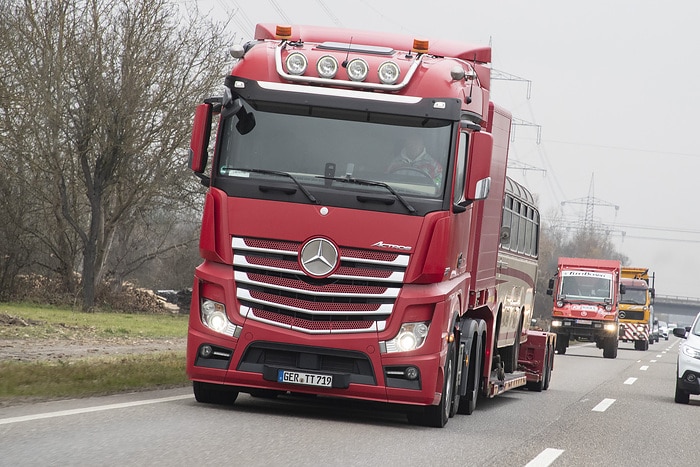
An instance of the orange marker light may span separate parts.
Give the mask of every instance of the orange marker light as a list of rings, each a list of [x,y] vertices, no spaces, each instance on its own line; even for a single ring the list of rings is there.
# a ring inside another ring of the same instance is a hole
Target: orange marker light
[[[423,40],[415,39],[414,38],[412,51],[415,53],[427,53],[429,49],[429,41],[427,40]]]
[[[292,27],[289,25],[277,25],[276,28],[276,37],[279,39],[287,39],[291,38],[292,32]]]

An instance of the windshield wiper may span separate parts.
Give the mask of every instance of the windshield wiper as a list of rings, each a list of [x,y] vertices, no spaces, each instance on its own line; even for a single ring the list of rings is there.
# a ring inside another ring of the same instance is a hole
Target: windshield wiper
[[[317,176],[317,178],[328,180],[332,180],[347,183],[351,183],[360,185],[375,186],[383,187],[387,190],[398,199],[401,204],[412,214],[416,212],[415,208],[411,205],[389,185],[387,183],[369,180],[353,178],[351,177],[339,177]]]
[[[290,178],[308,199],[315,204],[319,204],[318,200],[297,180],[294,176],[289,173],[281,171],[276,171],[264,169],[246,168],[222,167],[222,170],[229,171],[240,171],[263,174],[281,176],[285,177]]]

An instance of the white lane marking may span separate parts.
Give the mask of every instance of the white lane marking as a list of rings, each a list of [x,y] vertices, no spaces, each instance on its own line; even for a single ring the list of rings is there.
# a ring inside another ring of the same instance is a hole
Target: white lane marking
[[[552,464],[565,450],[550,448],[546,448],[537,456],[529,462],[527,463],[525,467],[546,467]]]
[[[657,355],[656,358],[660,358],[663,356],[661,355]]]
[[[640,367],[640,371],[647,371],[649,367],[648,365],[644,365]]]
[[[600,403],[593,408],[592,411],[603,412],[607,410],[616,400],[617,399],[603,399]]]
[[[658,361],[654,359],[653,359],[649,361],[651,362],[649,363],[655,363]]]
[[[624,383],[624,384],[629,385],[631,385],[635,383],[637,379],[638,378],[633,377],[629,377]]]
[[[0,425],[58,417],[81,414],[115,409],[119,409],[137,406],[187,399],[192,398],[192,395],[182,395],[156,399],[143,400],[131,402],[90,407],[38,414],[0,419]]]

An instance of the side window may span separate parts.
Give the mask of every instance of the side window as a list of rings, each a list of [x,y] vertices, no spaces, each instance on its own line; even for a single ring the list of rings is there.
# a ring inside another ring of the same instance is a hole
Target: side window
[[[464,192],[466,180],[465,181],[466,173],[467,154],[468,142],[468,133],[460,132],[459,137],[457,160],[457,164],[455,178],[453,198],[455,203],[458,203],[464,200]]]
[[[510,249],[516,253],[518,249],[519,227],[519,215],[520,207],[521,203],[518,201],[514,201],[513,206],[513,210],[511,226],[511,244]]]
[[[501,246],[504,248],[510,248],[511,241],[510,232],[512,215],[511,211],[510,206],[512,206],[512,199],[510,195],[506,195],[505,202],[505,206],[503,211],[503,215],[501,233]]]
[[[532,240],[532,254],[534,257],[538,257],[538,250],[539,244],[538,246],[539,232],[539,215],[536,211],[534,214],[534,230]]]

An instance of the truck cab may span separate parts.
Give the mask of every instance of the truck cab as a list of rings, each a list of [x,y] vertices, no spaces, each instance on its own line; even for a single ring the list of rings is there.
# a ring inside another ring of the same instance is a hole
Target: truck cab
[[[550,280],[547,293],[553,296],[553,305],[551,331],[557,333],[557,342],[556,349],[559,354],[565,354],[571,339],[594,341],[597,347],[603,350],[603,358],[616,358],[618,338],[618,306],[620,294],[624,289],[620,284],[620,262],[613,260],[603,260],[579,258],[559,258],[557,274]]]

